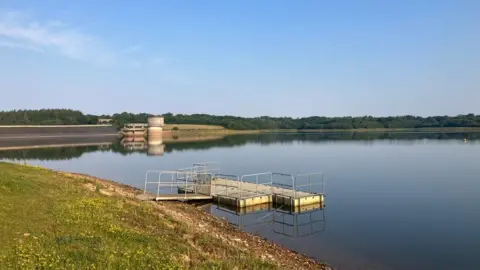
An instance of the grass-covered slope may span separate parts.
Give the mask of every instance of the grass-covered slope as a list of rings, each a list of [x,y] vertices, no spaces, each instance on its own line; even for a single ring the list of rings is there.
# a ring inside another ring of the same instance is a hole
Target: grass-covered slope
[[[69,178],[43,169],[0,163],[0,241],[3,247],[0,251],[0,268],[32,268],[36,267],[55,268],[108,269],[149,269],[154,268],[169,269],[191,267],[227,266],[239,265],[247,268],[268,267],[272,265],[248,257],[234,249],[222,247],[222,243],[206,235],[197,235],[192,239],[193,247],[184,237],[188,232],[188,227],[170,218],[156,209],[150,204],[133,204],[114,196],[106,196],[98,192],[89,191],[79,179]],[[213,256],[212,252],[217,253],[220,247],[222,252]]]
[[[298,264],[314,268],[324,267],[298,255],[279,249],[279,256],[258,252],[258,247],[266,244],[265,250],[273,251],[277,250],[261,239],[251,240],[252,236],[233,230],[223,223],[191,206],[180,204],[159,204],[136,201],[126,187],[99,179],[56,172],[41,168],[17,165],[0,162],[0,265],[0,269],[181,269],[189,268],[228,269],[236,268],[245,269],[294,268],[297,263],[283,253],[299,260]],[[260,241],[257,246],[250,241]]]

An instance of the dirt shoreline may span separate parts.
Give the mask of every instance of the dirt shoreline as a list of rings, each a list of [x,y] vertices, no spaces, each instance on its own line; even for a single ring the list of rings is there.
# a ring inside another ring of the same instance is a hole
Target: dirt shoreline
[[[206,233],[228,244],[255,255],[276,265],[282,269],[315,269],[332,270],[332,268],[323,263],[288,249],[258,236],[241,231],[230,224],[225,220],[211,215],[197,207],[186,203],[178,202],[141,202],[134,197],[143,192],[136,188],[109,180],[99,178],[84,174],[65,172],[45,169],[54,173],[58,173],[68,177],[78,178],[90,181],[83,186],[93,192],[98,191],[106,196],[116,196],[121,197],[133,204],[146,203],[150,203],[163,212],[167,214],[176,220],[192,228],[200,233]]]

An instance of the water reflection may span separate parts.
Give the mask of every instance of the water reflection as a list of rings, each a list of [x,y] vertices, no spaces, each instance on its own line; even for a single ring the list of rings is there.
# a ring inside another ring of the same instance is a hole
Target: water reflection
[[[291,144],[295,143],[308,144],[328,144],[335,141],[361,141],[366,144],[372,145],[379,140],[388,141],[393,144],[412,145],[425,143],[425,140],[453,140],[463,144],[476,144],[480,142],[480,133],[436,133],[402,132],[379,133],[375,132],[356,132],[352,133],[271,133],[222,136],[193,136],[182,137],[178,135],[162,138],[157,138],[148,141],[143,138],[126,138],[122,140],[111,138],[107,139],[103,138],[71,139],[67,142],[62,139],[35,141],[0,141],[0,159],[17,160],[65,160],[79,158],[84,154],[94,152],[111,152],[126,155],[138,153],[154,156],[162,156],[166,153],[178,152],[192,150],[205,150],[213,148],[228,148],[252,144],[268,145],[273,144]]]
[[[106,143],[93,140],[77,146],[38,148],[24,148],[27,143],[22,142],[23,149],[0,151],[0,159],[27,159],[29,164],[60,170],[89,174],[143,189],[145,172],[150,169],[168,170],[203,160],[215,160],[221,163],[222,170],[237,175],[263,171],[281,171],[295,173],[320,170],[325,172],[328,196],[328,208],[299,211],[283,210],[269,205],[242,212],[211,204],[207,210],[216,216],[223,217],[242,229],[319,260],[325,260],[337,269],[480,269],[480,263],[477,259],[480,245],[480,215],[480,165],[480,133],[270,133],[210,138],[206,141],[199,137],[187,139],[180,134],[175,138],[163,138],[163,156],[149,156],[149,142],[124,142],[112,140]],[[84,145],[86,143],[101,143],[98,145]],[[0,148],[7,145],[0,140]]]
[[[141,152],[141,153],[145,152],[149,155],[154,156],[164,156],[165,146],[161,137],[149,137],[147,141],[142,137],[126,137],[120,141],[120,145],[128,152]]]
[[[308,212],[302,213],[287,214],[285,213],[278,213],[274,212],[273,217],[273,230],[275,233],[282,234],[286,236],[295,237],[302,237],[311,235],[319,233],[325,231],[326,229],[325,213],[324,209],[316,209]]]
[[[248,231],[252,233],[260,233],[269,230],[277,234],[295,238],[309,236],[320,233],[326,230],[325,206],[321,204],[313,204],[300,207],[280,206],[269,204],[258,205],[242,208],[238,208],[234,206],[221,204],[215,204],[208,207],[207,211],[216,216],[226,219],[229,223],[242,230]]]

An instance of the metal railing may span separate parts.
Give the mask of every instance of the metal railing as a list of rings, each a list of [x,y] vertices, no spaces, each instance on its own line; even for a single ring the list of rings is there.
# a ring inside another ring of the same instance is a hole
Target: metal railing
[[[302,188],[308,188],[308,191],[305,190],[304,192],[312,193],[317,194],[324,194],[325,188],[324,178],[324,174],[320,172],[318,173],[299,174],[295,178],[295,187],[294,185],[295,190],[299,191],[303,191]],[[302,181],[307,182],[306,184],[298,183]],[[314,189],[312,191],[312,187],[313,185]]]
[[[147,185],[152,184],[156,184],[156,190],[157,198],[161,193],[161,191],[170,188],[170,193],[174,193],[174,188],[179,195],[179,189],[183,193],[190,193],[212,195],[212,191],[218,194],[225,193],[221,195],[244,199],[259,196],[276,194],[295,199],[316,194],[324,194],[325,190],[324,173],[318,173],[299,174],[295,176],[290,174],[274,172],[267,172],[243,175],[240,177],[236,175],[218,173],[220,169],[208,167],[217,162],[202,162],[193,164],[193,166],[170,171],[154,170],[148,170],[145,175],[145,180],[144,193],[147,193]],[[157,181],[152,181],[148,178],[153,174],[158,174]]]
[[[324,178],[324,173],[315,173],[299,174],[295,176],[290,174],[280,173],[272,173],[273,179],[274,179],[273,184],[274,187],[278,187],[280,190],[280,195],[286,195],[285,193],[287,192],[291,194],[291,197],[296,198],[302,197],[302,192],[307,192],[310,194],[324,194],[325,189]],[[284,178],[284,181],[279,181],[279,178]]]
[[[281,182],[275,181],[273,184],[274,187],[278,187],[281,191],[280,195],[285,195],[285,192],[288,191],[292,193],[293,193],[293,198],[296,198],[295,181],[295,179],[292,174],[278,173],[274,172],[276,173],[272,173],[272,182],[274,178],[277,181],[279,177],[286,178],[285,184]]]
[[[150,184],[155,184],[159,185],[161,180],[161,176],[163,171],[161,170],[147,170],[145,174],[144,192],[145,195],[147,192],[147,185]],[[154,182],[149,181],[149,175],[154,174],[158,174],[158,181]],[[158,195],[159,191],[159,189],[157,192]]]
[[[181,176],[194,178],[196,175],[200,174],[204,174],[208,173],[213,175],[217,173],[218,173],[219,169],[217,168],[210,168],[195,166],[191,166],[193,167],[188,167],[175,170],[178,171],[177,179],[185,180],[183,179],[185,178],[181,178]]]
[[[148,170],[145,175],[144,194],[146,194],[148,190],[148,184],[156,184],[156,193],[152,192],[158,197],[162,194],[185,194],[185,198],[187,197],[186,193],[192,193],[206,195],[211,195],[212,179],[212,174],[208,173],[197,173],[193,174],[188,171],[180,171],[178,170],[172,171],[152,170]],[[153,174],[158,175],[157,181],[150,181],[149,177]],[[162,193],[161,191],[166,189],[170,189],[170,193]],[[183,178],[178,176],[182,174],[186,174]],[[182,189],[182,193],[178,192]]]
[[[265,173],[260,173],[244,175],[241,176],[239,185],[240,193],[240,198],[245,198],[254,197],[260,195],[271,195],[273,192],[272,188],[273,181],[271,172],[263,172]],[[255,190],[248,188],[247,190],[246,186],[250,183],[254,184],[249,181],[245,181],[250,178],[255,178]],[[268,177],[266,182],[261,181],[261,176],[266,176]],[[246,196],[244,193],[244,188],[246,193],[248,192]]]
[[[208,168],[213,164],[219,164],[215,161],[211,161],[207,162],[198,162],[193,164],[192,167],[194,170],[195,171],[200,172],[215,171],[219,172],[219,168]]]
[[[186,177],[184,183],[182,180],[182,183],[178,185],[179,189],[183,189],[185,194],[189,192],[197,194],[208,195],[212,195],[212,178],[213,178],[212,174],[208,173],[196,173],[190,177]]]
[[[241,185],[240,179],[237,175],[219,174],[215,174],[214,177],[215,180],[212,185],[212,189],[213,187],[217,193],[217,195],[220,190],[223,190],[222,185],[224,188],[225,194],[221,194],[227,196],[229,196],[233,194],[229,194],[229,190],[232,186],[233,185],[229,185],[229,181],[235,181],[237,185],[235,185],[238,189],[236,193],[237,193],[241,190],[240,187],[240,183]],[[223,179],[223,185],[221,184]]]

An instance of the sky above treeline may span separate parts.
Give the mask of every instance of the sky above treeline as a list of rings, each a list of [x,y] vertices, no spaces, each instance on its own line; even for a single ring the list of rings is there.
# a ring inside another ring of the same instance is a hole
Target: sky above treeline
[[[179,113],[204,113],[220,115],[259,116],[263,115],[296,117],[317,115],[326,116],[452,115],[472,113],[480,114],[480,0],[415,0],[285,1],[281,0],[211,1],[108,1],[0,0],[0,110],[52,108],[71,108],[94,114],[110,114],[118,112]]]

